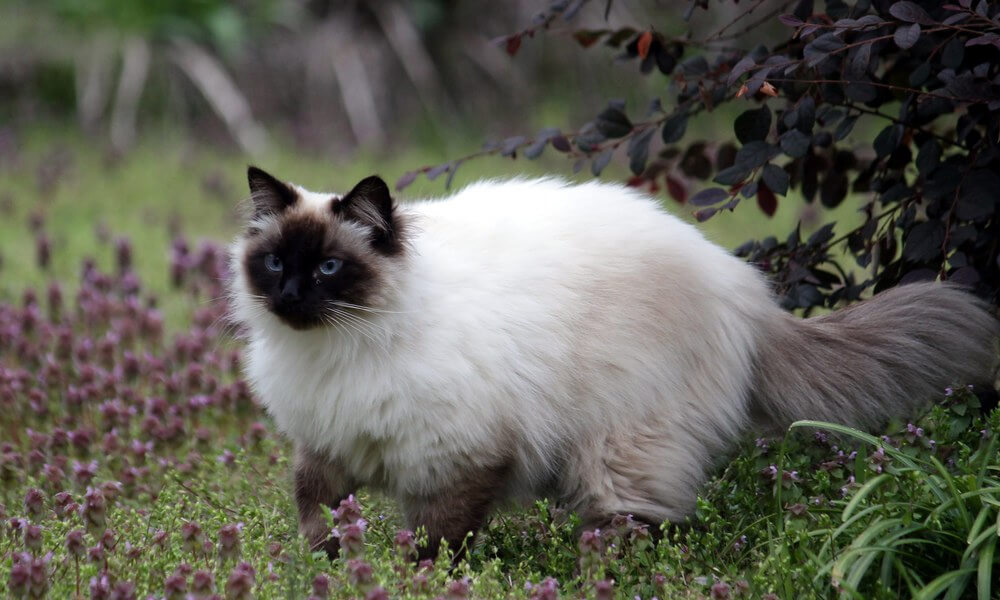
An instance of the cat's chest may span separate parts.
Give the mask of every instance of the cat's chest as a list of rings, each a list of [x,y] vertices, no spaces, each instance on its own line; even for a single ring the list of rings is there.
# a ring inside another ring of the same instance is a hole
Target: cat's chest
[[[295,442],[305,444],[316,451],[330,454],[345,464],[356,477],[373,483],[392,478],[392,473],[404,467],[406,456],[412,452],[404,449],[415,445],[411,439],[413,432],[406,424],[413,420],[406,410],[412,403],[401,402],[396,387],[386,371],[355,357],[350,362],[335,354],[316,352],[278,353],[267,344],[257,343],[250,346],[247,364],[248,374],[261,400],[281,431]]]

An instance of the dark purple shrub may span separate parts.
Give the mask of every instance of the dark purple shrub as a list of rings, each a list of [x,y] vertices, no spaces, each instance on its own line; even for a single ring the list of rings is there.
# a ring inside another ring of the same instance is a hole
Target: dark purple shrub
[[[533,136],[517,136],[491,143],[473,155],[403,174],[395,186],[400,190],[422,173],[432,178],[447,172],[447,183],[467,158],[489,154],[535,158],[551,147],[598,176],[616,153],[626,156],[632,175],[627,184],[666,194],[692,209],[701,221],[748,201],[770,216],[790,191],[799,194],[816,210],[837,207],[850,196],[865,219],[861,225],[834,235],[834,222],[828,222],[805,239],[797,229],[741,245],[735,252],[771,274],[784,308],[809,310],[855,301],[871,287],[875,292],[902,283],[936,278],[966,285],[994,303],[1000,290],[1000,121],[997,20],[1000,6],[990,2],[907,0],[849,3],[838,0],[801,0],[760,8],[766,18],[742,21],[760,2],[711,35],[692,30],[676,38],[663,32],[677,30],[666,9],[660,22],[594,30],[579,29],[556,39],[588,48],[610,48],[619,55],[614,65],[669,79],[670,98],[654,98],[640,109],[615,100],[573,133],[547,128]],[[527,38],[575,18],[581,2],[551,1],[533,26],[497,40],[513,57]],[[698,139],[687,125],[726,104],[741,106],[733,122],[733,140]],[[847,252],[861,269],[847,271],[835,259]],[[688,14],[709,7],[708,1],[689,2]],[[861,132],[862,145],[848,139],[852,132]]]

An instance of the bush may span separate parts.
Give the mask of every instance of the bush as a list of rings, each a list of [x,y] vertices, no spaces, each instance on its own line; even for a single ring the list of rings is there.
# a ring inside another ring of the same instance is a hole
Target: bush
[[[421,173],[430,178],[448,172],[449,178],[466,158],[488,154],[537,158],[548,146],[575,160],[574,171],[587,165],[598,176],[616,153],[626,155],[633,175],[628,184],[663,190],[677,202],[696,208],[695,216],[702,221],[751,199],[770,216],[781,198],[795,191],[807,202],[833,208],[850,198],[866,216],[863,224],[835,238],[832,221],[803,241],[798,228],[783,236],[748,241],[735,251],[772,275],[785,308],[809,309],[857,300],[869,287],[876,291],[904,282],[937,278],[971,286],[981,296],[995,300],[1000,287],[1000,101],[1000,4],[962,0],[956,4],[882,0],[857,2],[853,7],[839,0],[827,0],[822,11],[810,0],[801,0],[785,15],[789,2],[751,2],[732,22],[706,38],[691,31],[680,38],[640,27],[574,31],[569,39],[585,48],[601,46],[619,52],[618,68],[635,68],[670,79],[670,101],[654,98],[642,120],[628,114],[623,101],[612,101],[594,119],[570,134],[551,127],[532,137],[514,136],[468,157],[407,173],[396,184],[400,190]],[[734,142],[716,143],[687,136],[688,121],[708,115],[729,102],[746,106],[733,122]],[[512,57],[529,38],[573,17],[584,2],[558,0],[539,16],[534,26],[498,40]],[[785,31],[770,44],[742,50],[729,44],[758,34],[778,20]],[[857,147],[844,143],[849,133],[862,125],[876,131],[871,144]],[[834,254],[846,249],[860,268],[845,268]],[[708,0],[694,0],[689,9],[707,8]]]

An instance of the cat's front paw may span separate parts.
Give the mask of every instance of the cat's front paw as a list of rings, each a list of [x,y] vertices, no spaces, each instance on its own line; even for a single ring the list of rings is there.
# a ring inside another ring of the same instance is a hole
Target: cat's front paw
[[[332,529],[323,522],[312,521],[314,522],[302,522],[299,526],[299,533],[307,540],[311,552],[323,550],[331,561],[339,557],[339,542],[337,538],[332,535]]]

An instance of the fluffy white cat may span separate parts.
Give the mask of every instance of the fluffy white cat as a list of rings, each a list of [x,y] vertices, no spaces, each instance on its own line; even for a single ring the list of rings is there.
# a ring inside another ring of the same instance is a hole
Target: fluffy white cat
[[[246,375],[279,428],[296,446],[296,491],[302,531],[316,546],[336,551],[317,506],[332,505],[364,484],[398,497],[410,526],[426,526],[433,542],[443,538],[454,545],[479,526],[500,502],[548,496],[579,512],[589,526],[626,512],[653,523],[689,514],[710,466],[749,430],[780,429],[796,418],[827,419],[866,427],[912,411],[952,381],[989,381],[997,323],[972,296],[950,286],[928,284],[903,286],[831,315],[802,320],[779,310],[759,270],[737,259],[637,191],[604,183],[568,184],[554,179],[477,182],[447,199],[396,204],[382,180],[369,177],[346,195],[312,193],[253,168],[248,172],[255,211],[247,231],[232,245],[234,317],[247,327]]]

